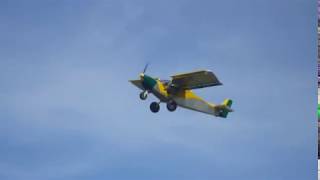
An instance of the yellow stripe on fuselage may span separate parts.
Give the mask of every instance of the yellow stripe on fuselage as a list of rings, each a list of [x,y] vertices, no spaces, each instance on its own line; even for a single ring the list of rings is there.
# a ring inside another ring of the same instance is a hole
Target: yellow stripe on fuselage
[[[185,99],[192,99],[196,100],[203,101],[200,97],[198,97],[195,93],[190,90],[183,90],[185,91],[181,91],[175,96],[180,97],[181,97]]]
[[[157,88],[160,94],[167,98],[168,96],[168,95],[167,91],[165,87],[161,81],[157,80],[157,87],[159,88]]]

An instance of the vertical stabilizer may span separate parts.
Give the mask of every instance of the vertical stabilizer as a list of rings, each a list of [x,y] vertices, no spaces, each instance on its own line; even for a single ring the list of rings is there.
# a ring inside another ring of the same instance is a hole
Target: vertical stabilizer
[[[234,102],[230,99],[225,99],[222,104],[222,106],[219,113],[219,116],[225,118],[227,117],[228,113],[233,111],[231,108],[232,102]]]
[[[232,100],[230,99],[225,99],[222,104],[228,106],[230,108],[232,104]]]

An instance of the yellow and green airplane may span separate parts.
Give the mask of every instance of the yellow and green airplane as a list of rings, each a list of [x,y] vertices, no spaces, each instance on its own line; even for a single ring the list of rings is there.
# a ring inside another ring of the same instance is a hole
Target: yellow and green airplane
[[[159,99],[159,102],[152,102],[150,105],[150,110],[155,113],[160,110],[160,103],[166,103],[167,109],[171,112],[175,111],[178,106],[192,110],[220,117],[226,118],[229,112],[233,111],[231,108],[232,103],[232,99],[225,99],[222,104],[216,105],[208,102],[197,96],[191,89],[205,88],[206,87],[222,85],[222,84],[212,72],[207,70],[203,70],[180,74],[175,75],[171,76],[172,80],[161,80],[158,78],[154,78],[150,76],[145,74],[148,65],[146,65],[143,71],[140,75],[140,79],[136,80],[131,80],[129,81],[143,91],[140,94],[140,99],[143,100],[147,99],[148,94],[151,93]]]

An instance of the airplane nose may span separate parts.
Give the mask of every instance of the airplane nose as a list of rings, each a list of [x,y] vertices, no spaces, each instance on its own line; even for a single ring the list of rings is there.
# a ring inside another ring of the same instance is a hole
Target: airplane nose
[[[144,74],[142,72],[140,75],[140,76],[141,81],[144,77]]]
[[[157,81],[153,78],[147,75],[142,74],[141,78],[142,84],[144,87],[144,88],[149,90],[153,89],[156,84],[157,84]]]

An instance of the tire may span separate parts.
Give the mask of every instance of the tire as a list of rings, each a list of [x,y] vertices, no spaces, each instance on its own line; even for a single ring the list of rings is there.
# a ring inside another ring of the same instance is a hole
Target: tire
[[[177,106],[176,102],[171,100],[172,101],[167,102],[167,109],[171,112],[175,111],[177,107]]]
[[[141,100],[146,100],[147,98],[147,93],[143,92],[141,92],[139,96]]]
[[[152,102],[150,105],[150,109],[153,113],[157,113],[160,109],[160,105],[156,102]]]

